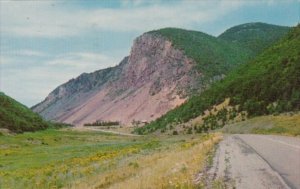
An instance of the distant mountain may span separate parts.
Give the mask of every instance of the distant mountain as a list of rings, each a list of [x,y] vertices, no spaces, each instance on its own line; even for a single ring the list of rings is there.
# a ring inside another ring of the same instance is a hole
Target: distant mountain
[[[261,52],[268,47],[273,43],[277,41],[285,34],[289,31],[290,27],[279,26],[257,22],[255,23],[249,23],[236,26],[233,27],[227,30],[218,37],[219,38],[224,40],[229,41],[241,46],[242,47],[250,50],[256,55]]]
[[[184,103],[189,97],[202,92],[207,89],[210,84],[221,79],[230,71],[254,57],[253,50],[231,41],[218,38],[199,32],[173,28],[166,28],[148,32],[135,39],[130,55],[122,60],[120,64],[114,67],[87,74],[85,73],[76,78],[71,80],[52,91],[45,100],[31,108],[47,119],[61,121],[78,125],[94,122],[98,120],[107,121],[119,121],[127,125],[133,121],[150,121],[156,119],[170,110]],[[271,45],[273,41],[270,41],[263,44]]]
[[[215,83],[207,90],[200,95],[192,97],[185,103],[164,115],[155,121],[142,128],[137,129],[136,132],[141,133],[147,133],[159,130],[165,130],[168,125],[175,123],[181,123],[186,122],[201,115],[204,115],[204,111],[210,109],[215,105],[222,103],[226,98],[230,98],[230,105],[234,106],[238,105],[238,112],[246,112],[250,117],[260,115],[278,113],[290,111],[300,111],[300,25],[292,29],[286,36],[274,45],[267,49],[256,58],[246,64],[242,65],[231,73],[223,80]],[[220,121],[226,121],[228,110],[223,110],[224,115],[210,115],[210,129],[219,127]],[[220,116],[224,120],[218,120]]]
[[[31,111],[30,109],[11,98],[5,95],[4,93],[0,92],[0,128],[5,128],[15,132],[33,131],[38,130],[45,129],[51,126],[51,124],[45,121],[37,114]]]

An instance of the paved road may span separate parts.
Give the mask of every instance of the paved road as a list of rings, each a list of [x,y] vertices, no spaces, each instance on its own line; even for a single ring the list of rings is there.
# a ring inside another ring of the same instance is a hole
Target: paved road
[[[300,139],[298,138],[278,136],[262,135],[227,135],[218,147],[212,168],[208,172],[211,180],[221,179],[224,180],[228,188],[248,189],[273,189],[290,188],[295,189],[300,188]]]

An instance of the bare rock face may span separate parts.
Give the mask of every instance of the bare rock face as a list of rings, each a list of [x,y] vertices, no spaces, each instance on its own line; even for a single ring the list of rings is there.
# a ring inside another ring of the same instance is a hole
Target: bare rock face
[[[76,78],[71,80],[60,86],[50,93],[46,99],[32,108],[36,112],[37,112],[47,119],[52,120],[60,121],[77,125],[81,125],[99,120],[112,121],[119,121],[124,124],[130,124],[133,120],[140,121],[150,121],[159,117],[171,109],[183,103],[186,99],[190,90],[199,88],[197,80],[201,74],[194,69],[195,62],[184,55],[182,51],[174,48],[171,42],[161,37],[147,33],[139,37],[135,40],[131,50],[130,56],[123,59],[120,64],[114,67],[101,70],[88,74],[85,73]]]

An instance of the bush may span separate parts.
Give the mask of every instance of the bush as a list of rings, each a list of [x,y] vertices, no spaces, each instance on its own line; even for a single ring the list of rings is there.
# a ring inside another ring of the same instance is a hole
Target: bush
[[[120,122],[116,121],[95,121],[97,122],[89,123],[85,123],[84,126],[113,126],[120,125]]]

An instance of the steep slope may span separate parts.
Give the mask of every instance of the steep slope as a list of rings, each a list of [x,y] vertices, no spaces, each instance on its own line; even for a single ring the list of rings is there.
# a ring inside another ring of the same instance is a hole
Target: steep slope
[[[290,27],[279,26],[257,22],[255,23],[249,23],[236,26],[233,27],[225,31],[225,32],[218,36],[218,38],[234,43],[248,49],[252,51],[255,55],[261,52],[268,47],[273,43],[277,41],[285,34],[289,31]]]
[[[124,124],[130,124],[133,120],[146,121],[150,121],[159,117],[182,103],[193,94],[202,92],[213,82],[222,78],[227,73],[238,65],[247,62],[251,57],[252,51],[246,48],[240,48],[239,45],[199,32],[170,28],[148,32],[137,38],[134,42],[129,56],[123,59],[121,63],[114,67],[98,71],[88,74],[83,74],[77,78],[73,79],[57,88],[42,102],[31,108],[47,119],[61,121],[77,125],[81,125],[99,120],[106,121],[119,121]]]
[[[217,104],[223,102],[226,98],[230,98],[231,105],[239,105],[239,111],[246,111],[249,116],[253,116],[280,112],[300,110],[300,52],[300,25],[298,25],[283,39],[275,45],[265,51],[253,61],[243,65],[239,68],[231,73],[223,80],[216,83],[209,89],[204,92],[199,96],[195,96],[179,107],[169,112],[155,121],[142,128],[137,129],[136,132],[141,133],[145,133],[152,132],[158,129],[163,129],[172,123],[185,122],[202,114],[206,110]]]
[[[51,124],[45,121],[37,114],[31,111],[30,109],[11,98],[5,95],[4,93],[0,92],[0,128],[5,128],[15,132],[32,131],[39,130],[47,128],[51,126]]]

